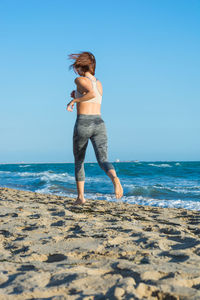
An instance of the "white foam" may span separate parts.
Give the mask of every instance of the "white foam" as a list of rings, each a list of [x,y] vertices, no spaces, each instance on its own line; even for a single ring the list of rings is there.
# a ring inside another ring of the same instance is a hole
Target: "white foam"
[[[170,188],[171,191],[178,193],[188,194],[189,193],[196,194],[200,194],[200,190],[196,189],[198,190],[194,190],[194,189],[189,187],[183,188],[177,187],[179,188],[175,187],[174,188]]]
[[[132,204],[147,205],[159,207],[179,208],[183,208],[193,210],[200,210],[200,202],[190,201],[184,201],[180,199],[176,200],[167,200],[153,199],[145,197],[139,196],[132,196],[130,197],[123,197],[123,201]]]
[[[47,194],[51,194],[50,189],[49,191],[49,187],[44,187],[46,188],[40,189],[35,190],[36,193]]]
[[[19,165],[19,167],[28,167],[32,165],[30,165]]]
[[[175,200],[171,200],[163,199],[165,200],[156,199],[140,196],[123,196],[120,201],[125,203],[141,205],[148,206],[175,208],[182,208],[190,210],[195,210],[200,211],[200,202],[196,202],[191,200],[184,201],[180,199]],[[114,194],[109,194],[95,193],[97,194],[89,193],[85,193],[85,197],[86,199],[99,200],[104,200],[114,202],[119,202],[119,198],[117,200]],[[68,197],[73,198],[77,198],[77,194],[75,190],[74,193],[58,192],[52,193],[52,190],[49,189],[50,186],[44,187],[46,188],[36,190],[36,192],[40,193],[49,194],[54,194]]]
[[[66,171],[66,173],[63,173],[57,174],[50,171],[46,171],[42,172],[35,172],[37,173],[29,172],[21,172],[23,173],[18,172],[18,175],[24,177],[39,177],[40,179],[48,182],[53,180],[66,182],[73,181],[73,183],[75,179],[74,176],[69,175]]]
[[[184,201],[179,199],[177,200],[166,200],[154,199],[146,197],[140,196],[131,196],[129,197],[125,196],[120,200],[123,202],[131,204],[135,204],[149,206],[163,207],[176,208],[183,208],[191,210],[195,210],[200,211],[200,202],[190,201]],[[119,202],[119,200],[115,198],[114,194],[91,195],[87,194],[86,196],[89,198],[96,200],[105,200],[110,201]]]
[[[13,172],[7,171],[0,171],[0,174],[9,174]]]
[[[160,168],[173,167],[171,165],[167,164],[148,164],[149,166],[162,167]]]
[[[142,185],[142,186],[131,184],[123,184],[123,187],[128,188],[128,190],[140,189],[147,190],[153,188],[159,191],[160,190],[166,190],[166,192],[168,191],[177,193],[190,194],[190,193],[195,194],[200,194],[200,186],[188,186],[182,187],[178,185],[173,187],[166,185],[156,185],[148,186]]]
[[[55,195],[68,197],[72,198],[76,198],[77,196],[76,191],[73,192],[75,193],[68,193],[61,191],[52,192],[51,186],[47,186],[41,189],[37,189],[35,192],[43,194],[53,194]]]

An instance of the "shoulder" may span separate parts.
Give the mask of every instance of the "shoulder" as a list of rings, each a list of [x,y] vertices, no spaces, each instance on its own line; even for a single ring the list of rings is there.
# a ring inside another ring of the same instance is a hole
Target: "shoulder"
[[[74,81],[76,84],[79,84],[87,82],[87,79],[85,77],[81,76],[77,77],[76,77]]]

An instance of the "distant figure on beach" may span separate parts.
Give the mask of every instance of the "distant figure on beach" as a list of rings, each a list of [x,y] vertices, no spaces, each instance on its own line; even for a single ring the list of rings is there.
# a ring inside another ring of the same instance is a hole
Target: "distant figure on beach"
[[[103,91],[101,82],[95,78],[96,61],[94,55],[90,52],[81,52],[78,54],[70,54],[68,58],[74,60],[73,64],[71,64],[69,68],[74,70],[76,74],[81,75],[74,80],[77,87],[77,89],[71,92],[71,96],[73,99],[67,105],[67,111],[73,111],[75,102],[77,105],[77,117],[74,128],[73,135],[73,151],[75,162],[75,176],[78,196],[74,205],[85,204],[84,191],[85,176],[84,167],[84,160],[89,138],[91,140],[99,166],[102,168],[112,181],[114,187],[116,198],[121,198],[123,195],[123,189],[120,182],[113,165],[108,161],[107,152],[107,134],[105,124],[101,116],[101,104]]]

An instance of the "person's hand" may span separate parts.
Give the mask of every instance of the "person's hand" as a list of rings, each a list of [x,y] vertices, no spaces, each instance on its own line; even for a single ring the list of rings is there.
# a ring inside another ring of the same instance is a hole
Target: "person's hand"
[[[70,98],[75,98],[75,90],[73,90],[70,95],[72,97]]]
[[[67,110],[72,112],[74,107],[74,102],[75,104],[74,100],[71,100],[67,105]]]

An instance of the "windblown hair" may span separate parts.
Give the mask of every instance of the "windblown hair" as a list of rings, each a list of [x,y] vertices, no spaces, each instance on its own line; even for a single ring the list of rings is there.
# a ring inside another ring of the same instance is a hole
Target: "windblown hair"
[[[87,72],[89,72],[93,75],[95,75],[96,61],[95,57],[94,56],[91,52],[82,52],[78,54],[72,54],[68,55],[69,59],[75,60],[74,63],[69,66],[69,69],[73,68],[74,72],[80,74],[78,75],[85,76],[86,71]]]

